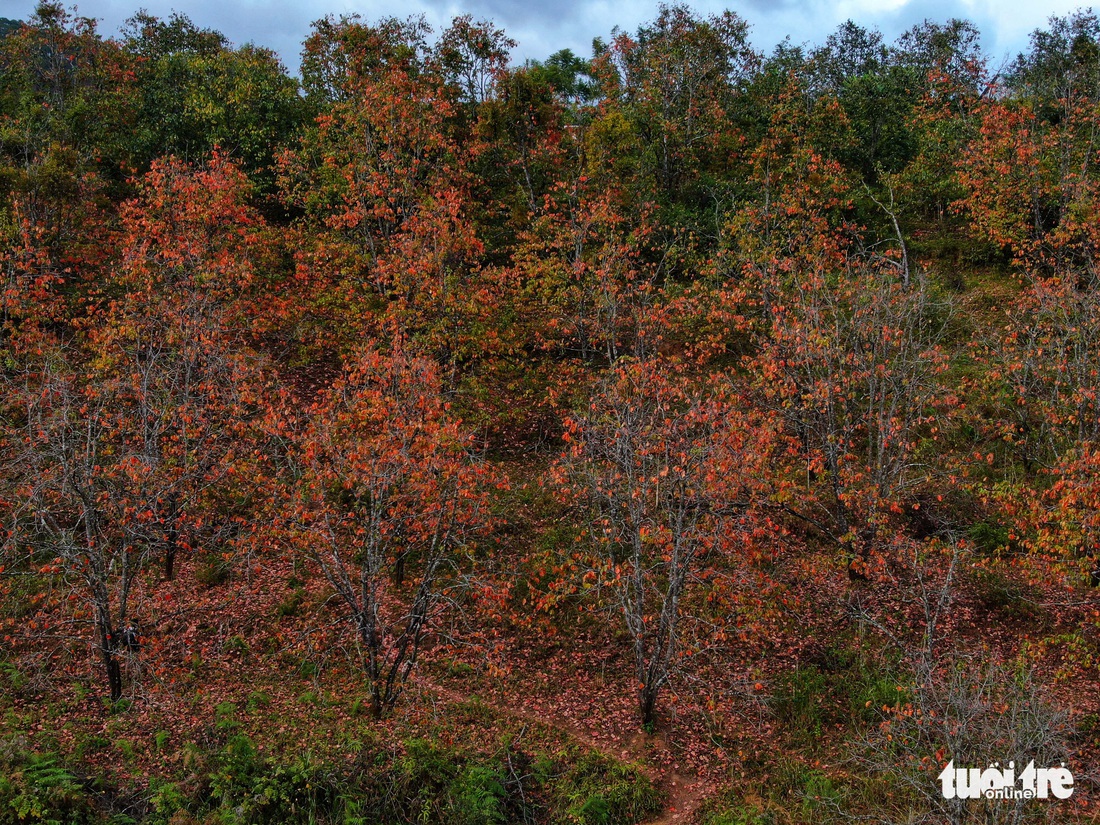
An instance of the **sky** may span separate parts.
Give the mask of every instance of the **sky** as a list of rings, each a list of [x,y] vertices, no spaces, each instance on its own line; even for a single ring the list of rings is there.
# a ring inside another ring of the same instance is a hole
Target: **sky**
[[[656,16],[657,0],[407,0],[397,3],[380,0],[83,0],[76,4],[79,15],[99,19],[102,34],[114,34],[139,7],[159,17],[168,17],[175,10],[188,16],[197,26],[219,30],[237,45],[249,42],[275,49],[291,72],[297,73],[301,45],[313,21],[325,16],[357,13],[368,21],[384,17],[423,14],[438,31],[457,15],[471,13],[476,19],[491,20],[519,43],[513,60],[542,59],[561,48],[569,48],[582,57],[590,56],[592,37],[608,38],[614,26],[631,33]],[[788,35],[793,43],[819,44],[847,19],[882,32],[888,42],[925,19],[943,22],[953,17],[972,20],[982,32],[982,47],[995,65],[1027,48],[1029,32],[1045,26],[1050,15],[1067,15],[1082,5],[1072,0],[724,0],[701,0],[689,4],[703,17],[730,8],[749,23],[751,44],[767,54]],[[0,17],[25,19],[33,13],[35,0],[0,0]]]

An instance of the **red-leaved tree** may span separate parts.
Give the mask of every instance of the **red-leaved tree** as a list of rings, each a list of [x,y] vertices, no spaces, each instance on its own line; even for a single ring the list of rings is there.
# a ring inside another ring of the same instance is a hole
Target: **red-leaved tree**
[[[622,359],[598,388],[588,409],[567,423],[572,447],[565,466],[572,489],[589,504],[592,520],[589,530],[594,564],[586,575],[586,584],[605,587],[625,623],[632,644],[639,712],[644,725],[654,723],[658,697],[683,653],[682,640],[687,596],[715,554],[735,553],[746,546],[746,515],[759,496],[759,480],[774,438],[767,421],[746,409],[742,401],[715,387],[697,387],[669,361]]]
[[[375,714],[382,715],[396,703],[417,660],[427,634],[437,625],[467,581],[474,542],[488,527],[487,492],[493,480],[489,471],[476,457],[472,440],[441,394],[437,367],[429,360],[368,350],[350,364],[344,375],[308,413],[309,418],[295,449],[285,518],[293,545],[317,565],[347,609],[347,620],[362,661]]]

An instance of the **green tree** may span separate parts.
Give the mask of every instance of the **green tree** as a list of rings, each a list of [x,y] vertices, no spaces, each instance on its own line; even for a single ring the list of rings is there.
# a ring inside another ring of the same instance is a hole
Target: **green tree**
[[[215,148],[235,159],[265,189],[270,189],[274,180],[272,165],[277,148],[288,144],[307,118],[309,109],[298,93],[298,85],[270,50],[249,45],[234,49],[220,32],[197,28],[187,17],[176,13],[166,22],[143,12],[129,19],[123,42],[136,67],[137,120],[131,136],[135,161],[144,166],[159,157],[171,154],[191,162],[205,159]]]

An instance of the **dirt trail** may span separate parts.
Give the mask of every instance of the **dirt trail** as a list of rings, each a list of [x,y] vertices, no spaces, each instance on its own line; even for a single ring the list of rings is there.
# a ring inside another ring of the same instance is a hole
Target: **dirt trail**
[[[695,813],[706,799],[707,785],[705,780],[692,776],[686,777],[674,772],[669,778],[667,810],[657,818],[647,821],[646,825],[681,825],[691,822]]]
[[[650,768],[643,768],[654,783],[664,787],[668,797],[665,811],[655,818],[647,820],[637,825],[687,825],[708,796],[709,783],[704,779],[693,774],[682,774],[673,769],[671,773],[663,774]],[[609,743],[599,741],[567,719],[548,717],[544,714],[533,712],[521,707],[506,706],[490,701],[479,695],[460,692],[419,677],[414,683],[453,703],[463,703],[476,699],[499,714],[561,731],[587,747],[605,752],[609,752]],[[619,753],[625,752],[640,763],[645,756],[636,741],[628,743],[622,742],[614,743]]]

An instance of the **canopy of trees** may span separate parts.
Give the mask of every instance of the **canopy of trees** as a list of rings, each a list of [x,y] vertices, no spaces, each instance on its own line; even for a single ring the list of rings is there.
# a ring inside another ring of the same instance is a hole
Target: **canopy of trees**
[[[423,19],[327,17],[313,24],[296,78],[263,46],[239,45],[177,13],[166,21],[139,10],[114,37],[60,4],[44,0],[26,22],[0,18],[0,711],[0,822],[239,821],[637,822],[662,806],[707,805],[698,822],[1081,822],[1100,800],[1087,769],[1100,754],[1100,154],[1100,22],[1089,10],[1053,18],[1010,65],[993,67],[968,20],[926,21],[893,41],[851,20],[816,43],[754,51],[741,16],[662,4],[639,30],[604,33],[587,57],[565,50],[516,66],[506,31],[465,14],[437,32]],[[1065,762],[1080,776],[1071,802],[1024,810],[1010,800],[947,800],[924,788],[949,761],[976,768],[1007,760]],[[685,792],[687,774],[709,790]]]

